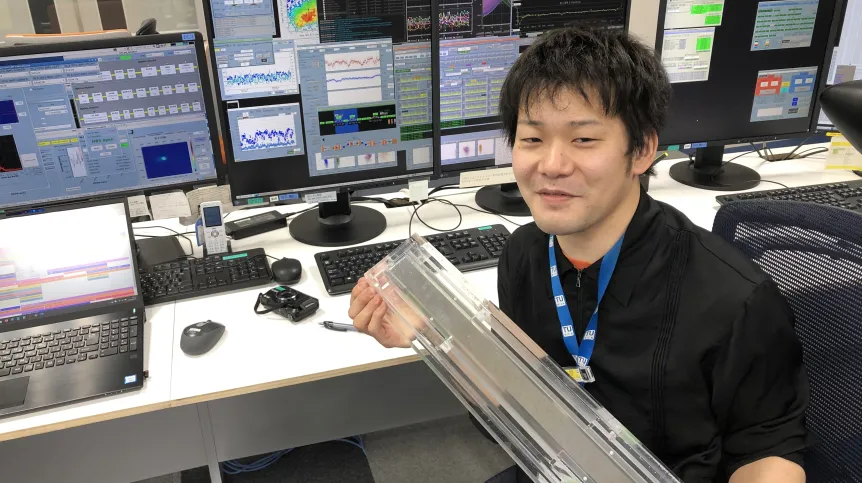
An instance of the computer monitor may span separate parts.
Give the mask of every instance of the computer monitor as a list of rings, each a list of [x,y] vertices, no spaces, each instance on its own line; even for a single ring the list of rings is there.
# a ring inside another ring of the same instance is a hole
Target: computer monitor
[[[41,45],[0,49],[0,210],[118,194],[147,193],[156,190],[191,186],[217,180],[221,156],[217,149],[216,124],[201,35],[197,33],[180,34]]]
[[[662,0],[659,13],[660,22],[656,45],[673,87],[673,97],[668,122],[659,136],[659,144],[669,150],[694,151],[693,160],[678,163],[670,168],[670,177],[684,184],[706,189],[724,191],[748,189],[756,186],[760,179],[757,172],[744,166],[722,161],[725,145],[807,136],[816,132],[818,94],[825,84],[829,53],[835,41],[843,0],[748,0],[744,1]]]
[[[591,0],[572,2],[523,0],[510,2],[472,2],[472,8],[463,8],[461,2],[440,10],[440,107],[441,147],[435,159],[439,178],[454,178],[468,171],[512,166],[511,151],[504,138],[498,111],[500,89],[511,66],[530,43],[547,31],[569,25],[600,25],[609,28],[626,28],[630,7],[629,0]],[[476,202],[481,207],[494,213],[529,216],[529,211],[515,183],[483,187],[476,195]]]
[[[219,77],[218,97],[223,119],[231,189],[235,206],[301,201],[318,202],[318,209],[296,217],[290,224],[290,233],[296,240],[319,247],[363,243],[383,232],[387,221],[379,211],[349,204],[353,190],[405,184],[409,179],[433,176],[432,85],[432,49],[430,20],[435,14],[431,0],[400,0],[381,2],[316,0],[206,0],[207,26],[213,38],[212,60]]]
[[[827,86],[855,80],[862,80],[862,28],[862,0],[847,0],[844,4],[844,15],[837,37],[837,42],[832,51],[826,54],[831,57],[829,75],[827,79]],[[818,122],[818,130],[834,130],[835,126],[821,110]]]

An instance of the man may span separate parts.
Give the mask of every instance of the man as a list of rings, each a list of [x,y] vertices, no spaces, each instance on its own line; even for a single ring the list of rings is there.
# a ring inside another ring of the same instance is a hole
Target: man
[[[670,206],[655,201],[639,188],[639,175],[649,172],[669,103],[670,84],[655,53],[624,34],[570,28],[541,37],[512,67],[501,93],[500,109],[504,130],[512,147],[515,178],[536,222],[519,228],[511,237],[498,266],[499,307],[561,366],[581,369],[571,372],[588,378],[585,388],[685,482],[778,483],[805,482],[801,455],[809,441],[803,418],[808,401],[808,386],[790,310],[774,283],[744,256]],[[389,346],[406,344],[387,322],[385,305],[363,281],[353,292],[350,314],[356,327]]]

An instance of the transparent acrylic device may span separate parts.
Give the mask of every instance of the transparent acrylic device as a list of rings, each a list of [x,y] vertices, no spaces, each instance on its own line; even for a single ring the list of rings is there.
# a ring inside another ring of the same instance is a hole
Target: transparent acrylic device
[[[412,340],[413,346],[437,375],[535,482],[574,482],[621,483],[628,482],[679,482],[677,478],[605,409],[576,383],[505,315],[489,301],[477,296],[458,270],[424,239],[415,235],[366,274],[366,278],[387,303],[392,327]]]

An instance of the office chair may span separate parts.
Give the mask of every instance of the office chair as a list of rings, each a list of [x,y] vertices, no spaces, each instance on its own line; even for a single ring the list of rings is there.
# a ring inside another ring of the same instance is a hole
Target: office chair
[[[715,219],[713,232],[745,253],[775,281],[795,314],[795,328],[803,347],[803,355],[811,390],[811,401],[806,416],[808,429],[817,436],[815,446],[804,456],[808,483],[830,483],[862,481],[862,311],[862,216],[853,212],[829,206],[785,201],[742,201],[721,206]]]

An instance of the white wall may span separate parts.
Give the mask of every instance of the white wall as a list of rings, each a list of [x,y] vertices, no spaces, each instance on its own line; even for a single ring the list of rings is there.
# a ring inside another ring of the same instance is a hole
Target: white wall
[[[21,33],[33,33],[35,32],[28,4],[28,2],[21,0],[0,0],[0,38],[6,34]]]
[[[654,46],[656,37],[658,21],[659,0],[632,0],[632,5],[629,23],[629,31],[640,39],[649,46]]]

